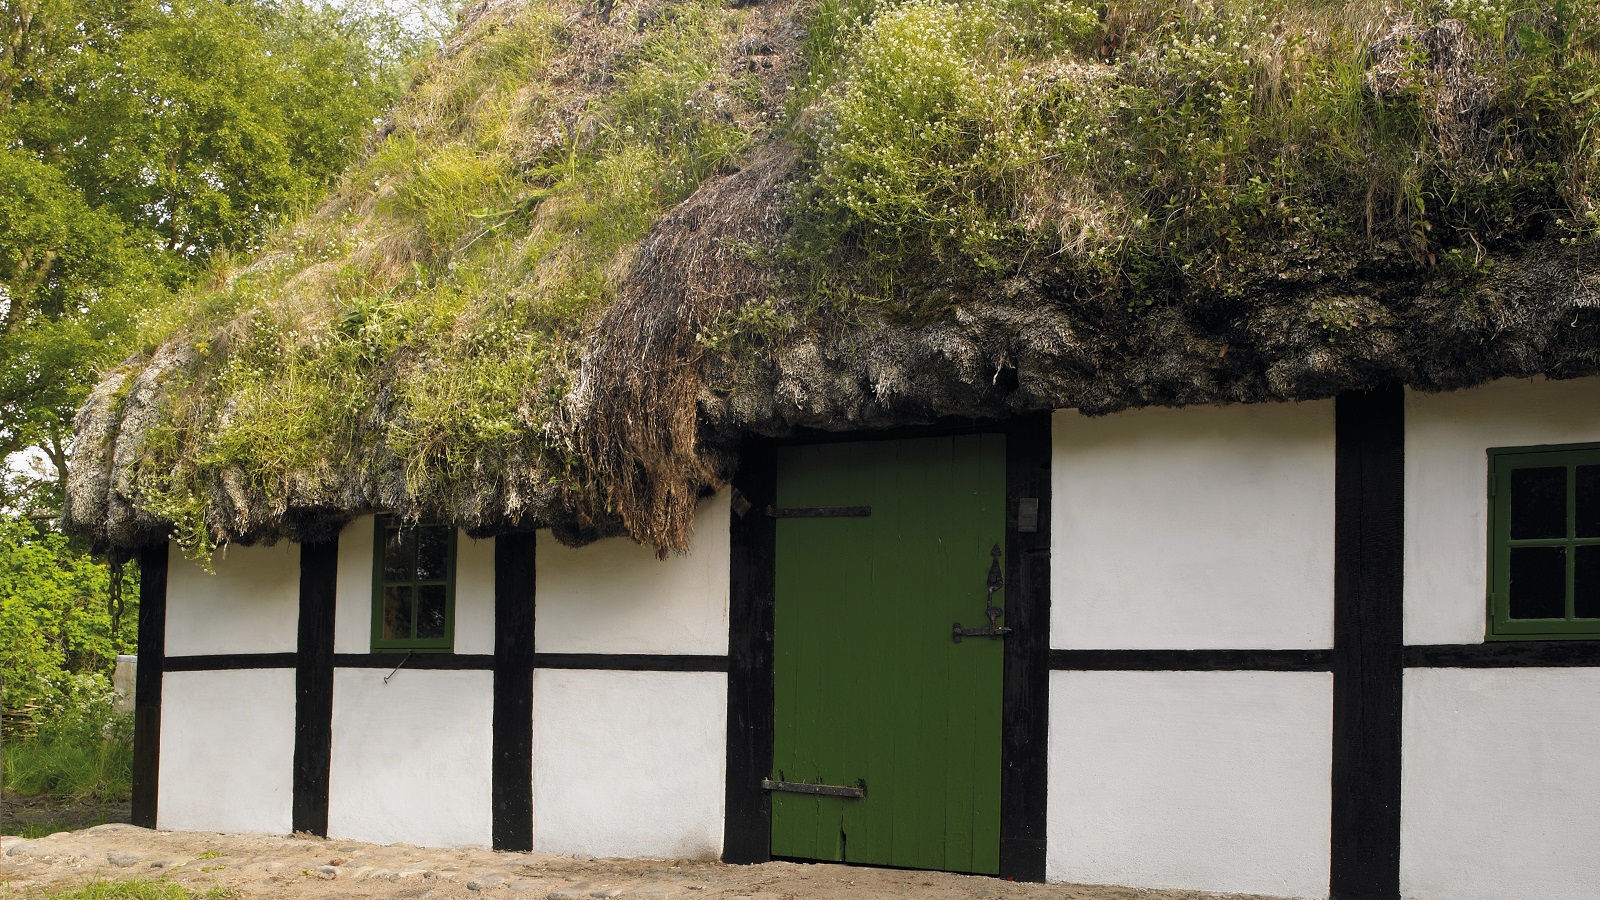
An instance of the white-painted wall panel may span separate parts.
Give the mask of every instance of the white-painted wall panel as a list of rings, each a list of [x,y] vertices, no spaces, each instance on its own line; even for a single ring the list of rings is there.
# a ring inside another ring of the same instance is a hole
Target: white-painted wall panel
[[[495,539],[472,540],[463,533],[457,533],[454,638],[454,652],[461,654],[492,654],[494,650],[494,609]]]
[[[371,652],[372,616],[372,584],[375,544],[375,516],[361,516],[348,523],[339,534],[338,565],[336,580],[335,653],[358,654]]]
[[[1332,401],[1136,410],[1096,419],[1061,410],[1053,418],[1051,647],[1095,649],[1326,648],[1332,644],[1334,493],[1334,429]]]
[[[726,743],[726,675],[718,673],[538,670],[534,682],[534,845],[538,851],[602,856],[676,858],[714,858],[720,855],[723,832]]]
[[[1440,394],[1407,393],[1406,407],[1405,641],[1412,644],[1476,643],[1484,641],[1487,611],[1488,448],[1600,441],[1600,377],[1555,382],[1541,379],[1502,379],[1476,388]]]
[[[163,680],[157,810],[160,829],[287,834],[292,828],[293,763],[295,715],[295,673],[293,668],[165,673]]]
[[[1408,900],[1592,900],[1600,894],[1600,783],[1595,776],[1600,750],[1600,669],[1407,669],[1404,696],[1401,894]]]
[[[294,652],[297,648],[300,545],[286,541],[270,546],[227,546],[215,554],[211,574],[174,546],[169,546],[165,654],[172,655]]]
[[[386,669],[342,669],[335,671],[329,804],[329,837],[385,843],[404,842],[427,846],[489,846],[492,838],[491,793],[493,674],[486,671],[436,671],[400,668],[385,685]]]
[[[1179,888],[1311,898],[1327,897],[1329,882],[1332,675],[1323,673],[1211,672],[1055,672],[1051,673],[1047,874],[1049,880],[1155,888]]]
[[[729,498],[725,491],[703,501],[697,509],[691,552],[658,560],[653,550],[621,537],[605,540],[577,549],[560,545],[545,531],[537,539],[536,647],[542,652],[605,653],[722,654],[727,653],[729,561]]]

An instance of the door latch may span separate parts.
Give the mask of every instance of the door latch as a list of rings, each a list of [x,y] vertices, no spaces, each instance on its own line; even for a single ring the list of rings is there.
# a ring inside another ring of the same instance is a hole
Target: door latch
[[[1014,631],[1010,626],[997,626],[996,622],[1004,613],[1004,608],[993,604],[993,595],[1004,588],[1004,578],[1000,563],[1002,551],[997,543],[992,550],[992,563],[988,574],[985,613],[989,623],[987,627],[979,628],[963,628],[959,621],[953,624],[952,639],[953,643],[960,643],[964,637],[987,637],[993,639],[998,639]]]

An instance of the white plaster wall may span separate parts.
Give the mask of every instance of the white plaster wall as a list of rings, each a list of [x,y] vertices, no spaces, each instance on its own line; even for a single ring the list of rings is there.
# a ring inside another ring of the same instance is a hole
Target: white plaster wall
[[[456,554],[454,652],[460,654],[492,654],[494,650],[495,564],[495,539],[473,540],[458,532]]]
[[[1053,418],[1051,647],[1067,649],[1325,648],[1333,644],[1334,422],[1332,401],[1137,410],[1096,419],[1061,410]]]
[[[165,651],[167,655],[294,652],[297,648],[300,545],[285,540],[273,546],[228,546],[216,553],[211,574],[176,548],[169,546],[169,562]]]
[[[372,616],[372,577],[375,548],[375,516],[363,516],[347,524],[340,534],[336,586],[335,653],[363,654],[371,652]],[[494,539],[472,540],[463,532],[457,532],[454,652],[460,654],[493,654],[494,647]]]
[[[336,576],[335,653],[343,654],[371,653],[372,615],[372,582],[375,537],[374,533],[375,517],[369,515],[352,520],[339,532],[338,569]]]
[[[1406,406],[1405,641],[1411,644],[1478,643],[1485,639],[1487,594],[1488,464],[1486,451],[1491,448],[1600,441],[1600,377],[1555,382],[1542,379],[1502,379],[1477,388],[1442,394],[1407,393]]]
[[[1401,895],[1408,900],[1595,900],[1600,890],[1600,779],[1595,778],[1600,743],[1600,669],[1407,669],[1404,693]]]
[[[1332,675],[1325,673],[1206,672],[1056,672],[1051,674],[1047,877],[1054,881],[1324,898],[1329,888]]]
[[[675,858],[714,858],[720,855],[723,833],[726,742],[726,675],[717,673],[538,670],[534,682],[534,846],[538,851],[603,856]]]
[[[654,551],[624,538],[607,539],[578,549],[561,546],[548,532],[540,532],[537,541],[536,648],[541,652],[603,653],[725,654],[728,640],[729,534],[729,498],[725,491],[703,501],[697,509],[691,552],[658,560]]]
[[[163,683],[157,810],[160,829],[288,834],[292,829],[293,764],[295,716],[294,669],[245,670],[165,673]]]
[[[486,671],[435,671],[400,668],[386,686],[387,669],[342,669],[335,671],[329,804],[329,837],[383,843],[404,842],[426,846],[489,846],[492,838],[491,793],[493,674]]]

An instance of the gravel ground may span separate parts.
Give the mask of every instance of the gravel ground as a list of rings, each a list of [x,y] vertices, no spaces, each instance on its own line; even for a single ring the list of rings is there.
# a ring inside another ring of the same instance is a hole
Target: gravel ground
[[[942,900],[1200,900],[1225,896],[1188,891],[1149,891],[1087,886],[1018,884],[992,878],[914,871],[778,862],[754,866],[729,866],[714,862],[595,859],[536,853],[503,853],[484,850],[438,850],[312,838],[152,831],[125,824],[110,824],[28,841],[0,837],[0,898],[22,900],[96,879],[163,878],[203,891],[216,883],[235,890],[244,898],[381,898],[399,900],[494,897],[551,900],[881,900],[914,897]]]

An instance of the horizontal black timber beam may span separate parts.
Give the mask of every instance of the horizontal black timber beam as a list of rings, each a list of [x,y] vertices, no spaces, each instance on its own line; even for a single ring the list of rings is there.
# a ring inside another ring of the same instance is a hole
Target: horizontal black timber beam
[[[1187,650],[1163,649],[1088,649],[1068,650],[1054,649],[1049,652],[1051,670],[1090,671],[1236,671],[1331,672],[1333,657],[1332,649],[1290,650],[1266,649],[1209,649]]]
[[[277,653],[244,653],[167,656],[165,660],[165,672],[187,672],[265,669],[294,669],[297,665],[297,654],[293,652]]]
[[[545,653],[534,653],[533,665],[537,669],[689,672],[728,672],[728,657],[719,655],[638,654]]]
[[[1412,668],[1508,668],[1531,667],[1600,667],[1600,641],[1508,641],[1478,644],[1450,645],[1411,645],[1403,649],[1404,666]]]
[[[415,653],[408,655],[403,653],[338,654],[333,655],[333,667],[338,668],[373,668],[392,669],[397,668],[424,670],[475,670],[492,671],[495,667],[495,656],[490,654]]]
[[[719,655],[647,654],[536,653],[532,655],[532,668],[594,670],[727,672],[727,657]],[[403,653],[347,654],[333,655],[333,667],[338,668],[397,668],[427,670],[494,670],[494,656],[487,654],[411,654],[409,658]],[[296,668],[296,653],[261,653],[257,654],[219,654],[166,657],[166,670],[182,672],[257,669]]]

